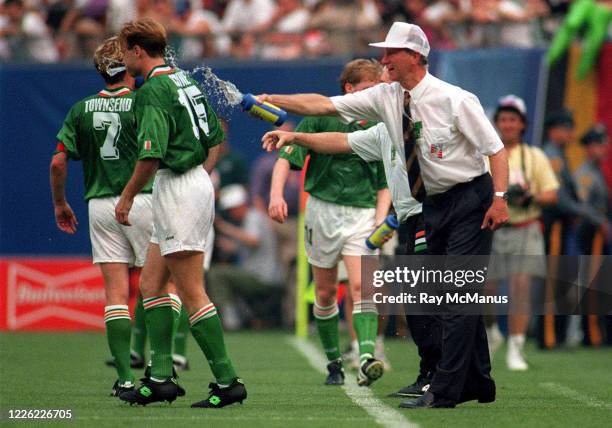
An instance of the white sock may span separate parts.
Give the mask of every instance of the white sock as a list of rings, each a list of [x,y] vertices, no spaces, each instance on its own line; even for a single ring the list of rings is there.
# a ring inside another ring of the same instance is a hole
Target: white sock
[[[510,335],[508,341],[508,346],[510,350],[512,348],[522,352],[525,342],[525,335],[523,334],[518,334],[514,335]]]

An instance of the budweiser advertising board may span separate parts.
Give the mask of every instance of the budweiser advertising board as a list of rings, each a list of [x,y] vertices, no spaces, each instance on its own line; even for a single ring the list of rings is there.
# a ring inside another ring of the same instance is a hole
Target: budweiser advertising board
[[[76,330],[99,330],[104,328],[104,311],[105,301],[103,281],[98,267],[93,265],[90,258],[0,258],[0,330],[34,331],[49,330],[55,331]]]

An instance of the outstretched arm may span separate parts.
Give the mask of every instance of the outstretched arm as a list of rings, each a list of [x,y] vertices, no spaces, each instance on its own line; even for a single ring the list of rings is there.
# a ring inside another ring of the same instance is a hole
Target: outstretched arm
[[[352,150],[348,143],[348,139],[347,134],[337,132],[315,133],[303,133],[280,131],[272,131],[265,134],[262,138],[263,148],[269,152],[274,150],[278,150],[287,145],[295,144],[309,149],[315,152],[325,154],[351,153]]]
[[[261,102],[268,102],[275,105],[288,112],[305,116],[337,115],[336,109],[331,101],[328,97],[318,94],[277,95],[261,94],[256,97]]]

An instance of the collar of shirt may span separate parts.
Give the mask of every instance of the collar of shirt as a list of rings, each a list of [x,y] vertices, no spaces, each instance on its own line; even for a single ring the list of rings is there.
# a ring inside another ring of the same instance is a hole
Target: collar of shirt
[[[421,80],[415,87],[410,90],[408,90],[402,87],[402,89],[410,94],[410,98],[412,102],[417,103],[424,93],[427,88],[430,84],[433,76],[427,72],[426,72],[425,76]]]

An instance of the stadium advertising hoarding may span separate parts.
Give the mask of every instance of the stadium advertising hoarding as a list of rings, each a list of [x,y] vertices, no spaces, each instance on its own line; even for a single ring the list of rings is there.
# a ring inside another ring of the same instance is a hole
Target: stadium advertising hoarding
[[[83,257],[77,258],[0,258],[0,280],[2,284],[0,288],[0,330],[23,331],[103,330],[104,326],[104,311],[105,301],[103,280],[98,267],[92,264],[91,259]]]

